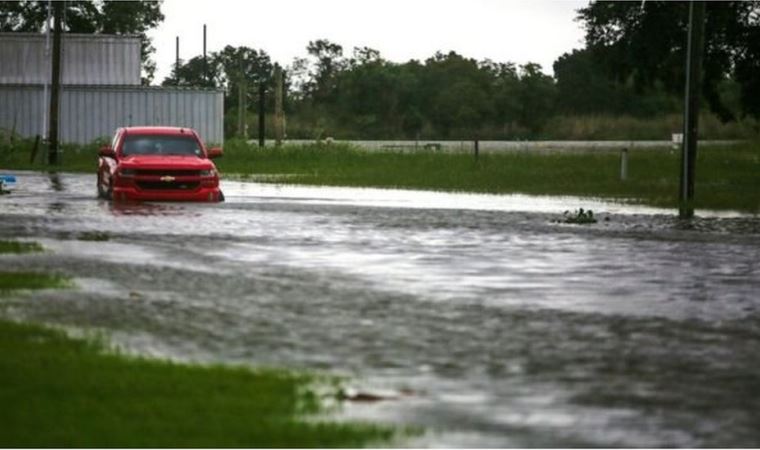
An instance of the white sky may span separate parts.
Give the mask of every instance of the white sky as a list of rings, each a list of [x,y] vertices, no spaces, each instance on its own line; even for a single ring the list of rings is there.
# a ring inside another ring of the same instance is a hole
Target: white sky
[[[324,38],[343,46],[344,55],[350,56],[354,47],[366,46],[379,50],[383,58],[396,62],[405,62],[411,59],[426,60],[436,52],[453,50],[467,57],[517,63],[536,62],[542,65],[544,72],[551,74],[553,61],[563,53],[583,46],[583,30],[575,18],[577,9],[586,5],[587,0],[312,0],[165,0],[162,7],[166,20],[150,33],[156,51],[154,55],[158,68],[154,83],[158,84],[169,74],[175,58],[175,37],[180,36],[180,59],[187,60],[202,53],[202,26],[207,25],[207,52],[217,51],[228,45],[242,45],[266,51],[274,61],[286,66],[292,63],[294,57],[307,57],[306,47],[309,41]]]

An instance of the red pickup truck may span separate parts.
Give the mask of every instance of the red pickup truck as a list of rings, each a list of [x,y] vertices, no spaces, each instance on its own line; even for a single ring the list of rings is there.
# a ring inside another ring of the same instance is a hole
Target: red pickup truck
[[[111,145],[99,148],[97,183],[98,197],[118,201],[143,200],[172,201],[207,201],[214,202],[223,201],[224,197],[219,187],[219,175],[212,159],[222,156],[222,148],[212,148],[207,150],[196,131],[188,128],[168,127],[130,127],[117,129]]]

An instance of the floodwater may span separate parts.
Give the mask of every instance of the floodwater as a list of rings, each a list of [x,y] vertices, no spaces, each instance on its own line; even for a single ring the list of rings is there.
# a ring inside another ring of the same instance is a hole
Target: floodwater
[[[741,214],[700,212],[696,220],[680,222],[671,211],[574,198],[479,195],[372,189],[320,188],[225,182],[226,204],[159,203],[116,205],[95,199],[94,175],[19,173],[16,191],[0,198],[0,236],[39,241],[50,253],[0,257],[0,264],[13,270],[48,270],[72,275],[79,289],[37,292],[1,301],[0,314],[76,328],[105,330],[116,344],[129,351],[184,360],[318,369],[351,376],[353,388],[394,397],[379,402],[345,402],[338,417],[418,425],[428,431],[399,445],[431,447],[618,447],[760,447],[760,218]],[[563,210],[592,209],[600,222],[590,225],[561,224]]]

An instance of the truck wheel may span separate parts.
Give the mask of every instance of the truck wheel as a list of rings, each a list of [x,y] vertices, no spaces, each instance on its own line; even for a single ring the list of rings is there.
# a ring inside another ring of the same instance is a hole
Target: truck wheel
[[[105,199],[106,197],[106,192],[103,190],[102,185],[101,177],[102,176],[98,175],[96,184],[97,192],[97,197],[101,199]]]
[[[98,198],[107,200],[111,200],[113,196],[113,191],[112,180],[109,180],[109,185],[107,190],[104,190],[102,186],[102,180],[100,175],[98,175],[97,184],[97,190]]]

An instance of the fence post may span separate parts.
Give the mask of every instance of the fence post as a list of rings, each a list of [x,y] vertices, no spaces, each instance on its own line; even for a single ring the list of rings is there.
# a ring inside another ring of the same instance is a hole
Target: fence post
[[[36,135],[35,142],[31,152],[30,161],[33,164],[37,156],[38,150],[39,150],[40,138],[40,134]]]
[[[265,88],[264,81],[260,79],[259,84],[258,119],[259,119],[259,147],[265,147],[265,118],[266,120],[265,111]]]
[[[274,70],[275,92],[274,91],[275,97],[274,129],[276,147],[281,146],[284,135],[284,122],[283,99],[283,74],[282,70],[278,64],[275,64]]]
[[[626,181],[628,176],[628,148],[624,148],[621,150],[620,165],[620,181]]]
[[[475,160],[478,160],[479,158],[479,140],[477,139],[475,139],[474,144],[474,154]]]
[[[624,147],[621,151],[620,166],[620,181],[626,181],[628,173],[628,149]]]

